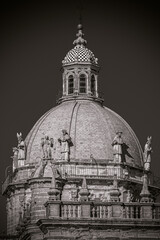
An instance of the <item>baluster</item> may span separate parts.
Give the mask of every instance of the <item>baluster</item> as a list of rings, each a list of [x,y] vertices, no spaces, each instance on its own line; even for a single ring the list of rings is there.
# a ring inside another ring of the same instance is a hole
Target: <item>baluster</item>
[[[97,218],[100,218],[100,206],[97,206]]]
[[[126,218],[126,207],[124,206],[122,206],[122,218]]]
[[[106,206],[104,204],[102,214],[103,214],[102,217],[103,218],[105,219],[106,217]]]
[[[134,218],[134,207],[136,206],[131,206],[131,218]]]
[[[72,176],[74,176],[74,165],[72,165]]]
[[[81,205],[79,205],[78,208],[78,217],[81,218]]]
[[[156,217],[156,211],[154,206],[152,209],[152,218],[155,219]]]
[[[64,218],[67,218],[67,205],[64,205]]]
[[[108,218],[108,206],[105,206],[105,218]]]
[[[104,207],[106,206],[100,206],[100,218],[104,218]]]
[[[68,218],[71,218],[71,205],[68,205]]]
[[[66,206],[66,216],[68,219],[69,215],[69,209],[67,204]]]
[[[75,206],[71,205],[70,206],[70,216],[72,219],[73,215],[73,207]]]
[[[138,218],[141,218],[141,206],[139,206],[138,209]]]
[[[138,218],[138,206],[135,206],[135,216],[133,217]]]
[[[130,214],[131,218],[134,218],[134,206],[130,206]]]
[[[132,206],[129,206],[129,218],[132,218]]]
[[[76,205],[72,205],[72,212],[73,210],[72,217],[75,218],[76,218],[75,213]]]
[[[129,212],[130,208],[129,206],[126,206],[126,218],[130,218],[130,210]]]
[[[93,207],[92,210],[92,217],[95,218],[95,214],[96,210],[95,212],[95,207]]]
[[[155,219],[158,219],[158,207],[155,207]]]
[[[141,205],[140,208],[140,218],[143,218],[143,209]]]
[[[158,207],[155,207],[155,219],[158,219]]]
[[[61,205],[61,210],[62,218],[64,218],[64,205]]]
[[[99,218],[103,218],[103,206],[99,206]]]
[[[74,213],[76,219],[78,216],[78,205],[75,205],[75,210],[74,211],[75,215]]]
[[[112,206],[108,206],[108,218],[111,218],[113,215],[113,211]]]

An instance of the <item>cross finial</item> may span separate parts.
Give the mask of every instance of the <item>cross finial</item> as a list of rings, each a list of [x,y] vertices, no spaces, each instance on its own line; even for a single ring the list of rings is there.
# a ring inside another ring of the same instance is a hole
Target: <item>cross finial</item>
[[[77,38],[73,43],[74,45],[78,45],[85,46],[87,43],[86,39],[85,41],[83,37],[85,36],[84,35],[82,31],[83,27],[82,26],[82,12],[84,8],[83,7],[83,0],[79,0],[77,4],[77,9],[79,17],[79,23],[77,27],[78,29],[78,33],[76,34]]]
[[[77,8],[79,17],[79,23],[82,24],[82,12],[84,8],[83,7],[83,0],[79,0],[77,4]]]

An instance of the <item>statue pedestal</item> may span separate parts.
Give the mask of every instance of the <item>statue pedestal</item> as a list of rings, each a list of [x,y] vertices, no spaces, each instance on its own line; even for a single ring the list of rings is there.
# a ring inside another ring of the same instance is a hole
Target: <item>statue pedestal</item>
[[[152,219],[152,203],[148,203],[148,205],[146,202],[145,204],[141,206],[141,218],[144,219]]]
[[[81,205],[81,217],[84,218],[90,218],[91,207],[91,203],[87,201],[88,202],[84,201],[84,203],[82,200]]]
[[[60,218],[60,207],[61,201],[59,200],[50,200],[45,203],[46,210],[46,214],[47,218]]]
[[[112,209],[111,212],[112,210],[112,216],[110,217],[117,218],[121,218],[122,216],[122,204],[120,203],[112,203],[112,207],[111,205]]]

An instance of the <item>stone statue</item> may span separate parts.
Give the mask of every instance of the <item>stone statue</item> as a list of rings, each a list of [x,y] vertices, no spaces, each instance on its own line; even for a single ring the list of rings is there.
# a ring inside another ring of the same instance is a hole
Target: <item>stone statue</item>
[[[62,130],[62,134],[61,138],[58,139],[59,144],[60,142],[61,148],[61,156],[62,160],[69,161],[70,148],[71,142],[71,138],[68,134],[66,130]]]
[[[52,149],[54,144],[53,143],[53,138],[48,138],[50,137],[46,135],[45,138],[41,138],[41,143],[43,154],[43,158],[47,159],[51,159],[53,157],[52,154]]]
[[[127,190],[127,195],[126,202],[131,202],[132,200],[132,195],[130,191],[131,190]]]
[[[12,148],[13,152],[13,156],[10,158],[13,158],[13,173],[14,171],[18,166],[18,148],[16,147],[14,147]]]
[[[18,153],[18,159],[25,159],[25,149],[26,151],[25,147],[25,143],[22,138],[22,134],[20,131],[19,135],[17,132],[18,146],[17,145]]]
[[[150,169],[151,157],[152,150],[151,143],[152,137],[151,136],[149,137],[148,135],[147,141],[144,147],[144,169],[147,171],[151,170]]]
[[[122,132],[118,131],[120,132],[117,132],[115,138],[114,138],[112,143],[113,149],[114,153],[113,151],[114,157],[114,159],[117,163],[117,161],[120,162],[122,161],[122,154],[123,154],[122,150],[122,146],[124,142],[123,141],[122,136]]]

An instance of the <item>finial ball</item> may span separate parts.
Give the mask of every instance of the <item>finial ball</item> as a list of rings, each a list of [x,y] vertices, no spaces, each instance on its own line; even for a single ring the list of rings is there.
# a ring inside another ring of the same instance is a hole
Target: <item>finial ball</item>
[[[83,28],[82,24],[78,24],[77,28],[78,30],[82,30]]]

